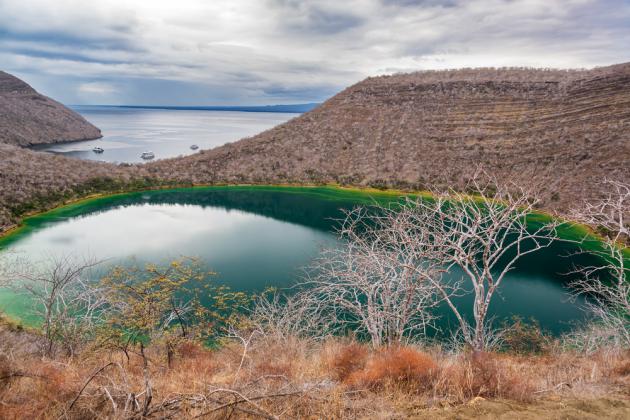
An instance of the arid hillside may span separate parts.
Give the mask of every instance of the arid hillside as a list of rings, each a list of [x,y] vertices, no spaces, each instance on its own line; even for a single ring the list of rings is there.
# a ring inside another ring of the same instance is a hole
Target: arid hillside
[[[424,72],[369,78],[343,91],[312,111],[256,136],[191,156],[126,167],[78,160],[31,151],[15,146],[98,136],[98,131],[77,114],[57,103],[38,94],[25,83],[5,73],[0,73],[0,231],[14,225],[25,212],[50,208],[65,200],[94,192],[169,184],[256,183],[321,183],[334,182],[346,185],[419,189],[447,185],[461,188],[479,165],[499,179],[542,189],[544,208],[563,211],[599,194],[603,178],[630,180],[630,63],[591,70],[570,71],[519,69],[475,69]]]
[[[63,105],[37,92],[30,86],[21,80],[7,73],[0,71],[0,143],[10,144],[22,146],[68,141],[92,139],[101,137],[101,131],[78,114],[67,108]]]
[[[142,167],[135,166],[125,167],[112,164],[74,159],[47,153],[34,151],[0,143],[0,232],[17,224],[23,215],[30,212],[47,210],[65,201],[90,194],[151,185],[153,181],[146,177]]]
[[[284,124],[253,137],[193,156],[157,162],[147,168],[157,176],[199,183],[222,182],[336,182],[344,184],[420,189],[438,185],[462,186],[478,165],[502,179],[528,186],[534,184],[542,186],[546,207],[562,210],[582,199],[597,195],[599,182],[604,178],[630,179],[630,63],[592,70],[568,71],[520,69],[470,69],[450,71],[434,71],[369,78],[341,92],[316,109]]]
[[[77,113],[57,102],[38,93],[25,82],[9,74],[0,71],[0,232],[17,224],[22,216],[28,212],[46,210],[67,200],[96,192],[115,191],[122,188],[142,187],[152,182],[144,177],[142,167],[123,167],[110,164],[84,161],[26,149],[28,145],[99,138],[102,132]]]

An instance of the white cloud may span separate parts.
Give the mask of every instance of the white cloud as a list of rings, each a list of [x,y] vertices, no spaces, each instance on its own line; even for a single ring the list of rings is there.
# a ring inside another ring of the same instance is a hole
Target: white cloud
[[[78,86],[78,90],[81,94],[98,95],[107,95],[116,91],[113,86],[107,83],[97,82],[91,82],[89,83],[84,83]]]
[[[435,68],[515,65],[565,67],[588,67],[630,60],[630,3],[624,0],[317,0],[243,0],[213,1],[193,0],[163,1],[128,0],[90,1],[0,0],[0,61],[6,70],[34,77],[39,88],[52,95],[59,92],[60,100],[90,102],[107,93],[113,102],[146,101],[189,103],[270,103],[318,100],[347,85],[374,74]],[[148,83],[162,88],[162,98],[153,91],[144,100],[140,88]],[[121,88],[105,92],[98,88],[100,83]],[[187,99],[192,91],[207,96]],[[58,86],[72,84],[75,88],[62,90]]]

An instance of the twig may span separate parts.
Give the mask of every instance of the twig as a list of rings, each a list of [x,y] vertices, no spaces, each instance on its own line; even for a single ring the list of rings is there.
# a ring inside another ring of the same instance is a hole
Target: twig
[[[85,389],[90,382],[101,372],[106,368],[109,366],[115,364],[112,362],[110,362],[100,368],[93,374],[90,377],[85,383],[79,392],[73,400],[68,409],[68,411],[70,411]]]
[[[117,406],[114,400],[106,387],[103,387],[104,390],[106,394],[110,400],[112,404],[113,408],[114,414],[115,415],[117,411]]]
[[[551,388],[546,389],[537,391],[534,392],[534,394],[542,393],[556,390],[561,388],[564,386],[566,386],[570,388],[571,386],[570,384],[565,382],[562,382],[558,384]]]
[[[143,360],[143,374],[145,382],[145,389],[146,395],[145,395],[143,411],[142,415],[145,417],[148,413],[152,398],[152,390],[150,381],[149,377],[148,366],[148,362],[144,350],[144,345],[145,344],[141,343],[141,353]]]
[[[8,375],[0,377],[0,381],[10,379],[16,377],[35,378],[44,380],[48,380],[48,378],[44,376],[35,374],[31,374],[24,372],[15,372]]]
[[[258,405],[252,403],[254,401],[268,399],[278,398],[302,394],[305,392],[303,391],[299,391],[275,394],[266,395],[248,398],[236,391],[225,389],[219,389],[214,392],[221,392],[219,391],[228,392],[237,395],[242,398],[236,401],[224,404],[209,411],[203,413],[192,418],[199,418],[205,416],[209,414],[244,402],[248,402],[261,411],[260,416],[263,417],[274,420],[278,417],[265,413]]]

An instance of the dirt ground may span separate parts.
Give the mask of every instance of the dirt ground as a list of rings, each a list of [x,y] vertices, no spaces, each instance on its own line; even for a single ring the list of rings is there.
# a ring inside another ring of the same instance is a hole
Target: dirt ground
[[[586,400],[582,399],[568,399],[554,398],[538,401],[534,404],[522,404],[509,401],[493,401],[480,399],[472,401],[466,405],[449,408],[426,409],[412,414],[407,418],[420,420],[429,419],[459,419],[463,420],[470,419],[521,419],[525,420],[536,419],[630,419],[630,399],[618,396]]]

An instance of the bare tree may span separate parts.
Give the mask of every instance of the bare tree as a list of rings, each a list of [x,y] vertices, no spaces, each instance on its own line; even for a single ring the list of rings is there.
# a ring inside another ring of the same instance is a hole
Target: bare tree
[[[13,253],[4,249],[0,249],[0,288],[8,287],[11,283],[10,278],[10,271],[11,273],[9,262],[13,257]]]
[[[439,259],[444,268],[450,272],[458,268],[463,274],[458,283],[445,276],[429,276],[428,278],[456,317],[464,340],[475,350],[484,350],[495,339],[489,315],[490,306],[506,276],[515,266],[520,258],[549,246],[557,237],[556,229],[558,222],[541,218],[536,224],[528,222],[539,200],[532,192],[524,190],[514,185],[502,185],[485,173],[479,171],[470,181],[467,189],[472,195],[452,190],[434,193],[432,199],[423,199],[407,202],[400,211],[408,214],[409,225],[414,227],[414,231],[421,231],[429,238],[434,248],[429,257]],[[459,294],[468,287],[472,289],[473,299],[473,316],[471,321],[454,302],[452,298],[454,294]]]
[[[367,334],[373,346],[401,342],[424,333],[433,319],[430,309],[437,303],[431,279],[440,277],[444,270],[439,259],[428,257],[433,248],[429,246],[424,232],[415,230],[409,224],[409,213],[398,209],[377,206],[372,211],[362,208],[357,208],[347,213],[339,231],[342,246],[325,250],[310,268],[305,290],[301,296],[302,306],[314,308],[318,319],[329,329],[351,329],[361,334]]]
[[[589,330],[607,343],[615,346],[630,347],[630,188],[630,184],[607,179],[603,184],[609,191],[605,198],[596,203],[586,203],[582,209],[573,211],[573,217],[577,220],[593,227],[601,234],[601,244],[588,247],[587,252],[597,257],[599,264],[577,267],[580,277],[571,284],[575,294],[588,296],[587,308],[597,321],[597,327]]]
[[[314,274],[308,282],[312,299],[323,310],[329,311],[329,319],[339,325],[354,323],[371,338],[373,345],[398,341],[425,328],[432,319],[432,307],[439,301],[444,301],[457,319],[464,341],[477,351],[487,348],[498,337],[491,327],[490,305],[509,271],[513,269],[520,258],[548,246],[555,240],[557,223],[540,217],[536,225],[527,222],[539,200],[534,195],[513,185],[501,186],[485,173],[478,172],[468,185],[472,195],[453,190],[434,192],[431,198],[408,199],[403,203],[389,207],[377,206],[373,213],[359,208],[349,213],[341,229],[341,236],[345,241],[342,247],[326,251],[314,266]],[[469,291],[474,295],[472,320],[453,299]],[[458,269],[464,274],[459,278],[453,278]]]
[[[309,303],[308,294],[286,294],[270,290],[255,299],[247,320],[251,323],[251,327],[266,337],[282,341],[287,341],[295,337],[318,340],[326,336],[327,331],[321,326],[326,325],[320,317],[320,312],[317,306]]]
[[[95,267],[100,262],[89,259],[78,259],[69,255],[62,256],[52,256],[42,261],[32,261],[14,260],[9,276],[15,289],[26,293],[33,301],[33,309],[34,315],[42,320],[44,333],[47,341],[46,353],[51,355],[55,341],[61,343],[72,355],[76,348],[94,328],[100,318],[101,312],[105,307],[105,302],[99,289],[94,287],[90,281],[87,274],[89,270]]]

